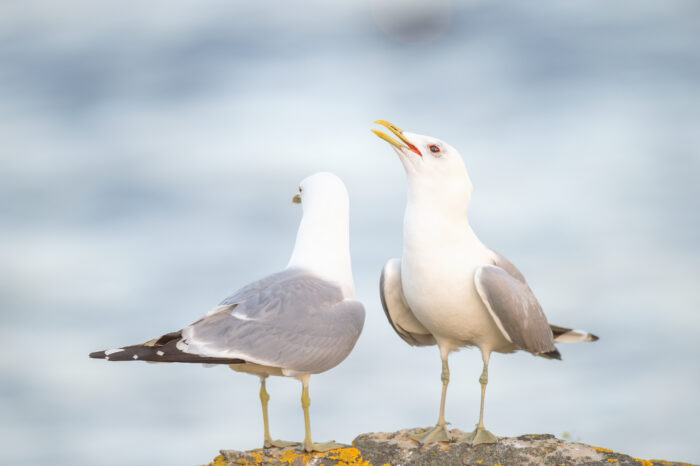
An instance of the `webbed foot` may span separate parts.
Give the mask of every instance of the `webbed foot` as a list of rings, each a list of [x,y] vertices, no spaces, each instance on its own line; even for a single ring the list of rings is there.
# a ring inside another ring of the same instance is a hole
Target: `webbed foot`
[[[306,442],[303,443],[303,447],[304,451],[309,452],[325,452],[336,449],[343,448],[346,446],[332,441],[329,442],[322,443]]]
[[[299,445],[299,442],[295,442],[279,440],[266,440],[264,443],[264,448],[285,448],[290,446]]]
[[[477,427],[474,431],[468,434],[459,443],[467,443],[473,446],[481,444],[491,444],[499,442],[497,437],[489,431],[483,427]]]
[[[432,443],[440,441],[447,442],[452,440],[452,437],[447,428],[447,423],[439,424],[430,429],[428,429],[424,432],[419,434],[411,435],[412,438],[422,444]]]

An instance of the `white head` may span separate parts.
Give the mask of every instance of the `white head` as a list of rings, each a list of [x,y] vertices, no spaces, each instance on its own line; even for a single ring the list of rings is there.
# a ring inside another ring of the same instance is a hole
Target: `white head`
[[[382,120],[375,122],[384,126],[399,138],[401,142],[395,140],[383,132],[376,130],[371,130],[380,138],[390,143],[401,161],[406,172],[409,185],[409,201],[416,201],[415,194],[420,192],[420,198],[429,202],[447,203],[459,208],[466,208],[471,198],[473,187],[464,163],[459,153],[452,146],[434,137],[405,132],[389,122]]]
[[[347,190],[344,184],[340,178],[332,173],[326,172],[318,172],[302,180],[299,184],[299,193],[293,197],[293,202],[302,204],[304,216],[319,216],[327,219],[328,222],[343,222],[347,225],[349,210],[349,199]]]
[[[299,183],[299,191],[293,198],[293,203],[302,203],[303,215],[299,226],[295,246],[288,267],[297,267],[306,269],[326,279],[337,281],[342,288],[346,297],[354,296],[354,286],[352,277],[349,246],[349,199],[347,190],[341,179],[332,173],[320,172],[306,178]]]

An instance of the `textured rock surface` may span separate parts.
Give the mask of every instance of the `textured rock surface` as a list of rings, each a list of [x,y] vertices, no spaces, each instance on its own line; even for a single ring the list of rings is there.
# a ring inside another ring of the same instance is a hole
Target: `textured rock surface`
[[[352,446],[342,448],[323,453],[305,453],[298,448],[273,448],[262,450],[261,449],[243,452],[238,451],[224,450],[214,460],[209,466],[250,465],[277,465],[282,464],[296,466],[309,465],[313,466],[318,465],[328,466],[339,465],[344,466],[356,465],[369,466],[373,464],[363,459],[360,451]]]
[[[421,446],[409,436],[422,430],[409,429],[391,433],[369,433],[358,436],[350,446],[325,453],[306,454],[295,448],[256,450],[244,452],[223,450],[210,465],[217,466],[242,465],[261,465],[284,464],[296,466],[307,465],[341,466],[360,465],[364,466],[473,465],[477,466],[545,465],[616,465],[629,466],[682,465],[688,463],[676,463],[668,461],[638,459],[603,448],[561,440],[547,434],[536,434],[510,438],[500,438],[498,444],[473,446],[458,441],[466,434],[456,429],[451,431],[456,442],[441,442],[425,446]]]

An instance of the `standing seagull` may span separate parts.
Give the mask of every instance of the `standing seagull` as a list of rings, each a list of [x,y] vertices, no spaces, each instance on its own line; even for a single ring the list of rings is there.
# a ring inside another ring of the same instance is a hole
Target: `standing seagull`
[[[142,344],[91,353],[90,357],[118,361],[142,360],[152,362],[179,362],[229,365],[231,369],[259,376],[261,380],[260,396],[264,423],[264,447],[285,447],[294,443],[272,440],[269,431],[267,404],[270,397],[265,388],[266,379],[269,375],[296,377],[303,385],[301,400],[305,419],[305,437],[302,448],[307,451],[326,451],[341,446],[333,442],[318,444],[311,441],[308,388],[310,376],[333,368],[345,359],[353,348],[363,328],[365,313],[362,303],[355,300],[349,248],[349,201],[346,188],[338,177],[329,173],[317,173],[303,180],[292,202],[302,203],[303,213],[291,259],[285,269],[249,284],[225,299],[204,317],[181,330],[166,334]]]
[[[451,440],[444,414],[446,393],[449,380],[448,355],[463,346],[475,346],[480,349],[483,361],[483,370],[479,379],[481,386],[480,416],[476,429],[464,440],[472,444],[495,443],[498,439],[485,428],[483,420],[485,392],[488,379],[488,365],[491,352],[512,353],[520,349],[549,359],[562,359],[554,342],[596,341],[597,337],[586,332],[549,325],[537,300],[520,271],[503,256],[481,243],[469,225],[467,211],[473,187],[459,153],[449,145],[435,138],[405,132],[387,121],[376,121],[400,139],[401,143],[381,131],[373,130],[375,134],[391,144],[404,166],[408,181],[408,199],[404,220],[404,239],[402,259],[391,259],[384,266],[380,281],[380,296],[387,317],[397,334],[412,346],[438,345],[442,361],[442,393],[439,418],[436,427],[415,437],[422,443]]]

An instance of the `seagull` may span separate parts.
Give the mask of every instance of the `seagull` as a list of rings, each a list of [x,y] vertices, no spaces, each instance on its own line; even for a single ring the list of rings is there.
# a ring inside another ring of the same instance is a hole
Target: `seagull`
[[[268,409],[269,396],[264,385],[268,376],[296,377],[302,384],[302,405],[305,421],[305,437],[302,446],[305,451],[328,451],[342,446],[334,442],[312,443],[309,412],[310,400],[308,387],[311,375],[325,372],[342,362],[352,350],[363,328],[365,317],[364,305],[353,298],[355,294],[349,247],[349,197],[343,182],[334,174],[322,172],[307,177],[300,184],[292,202],[302,204],[303,213],[291,258],[285,269],[248,284],[225,299],[202,318],[178,331],[165,334],[145,343],[91,353],[89,357],[117,361],[179,362],[228,365],[233,370],[258,376],[261,381],[260,398],[262,406],[264,429],[264,447],[287,447],[296,443],[271,439],[269,430]]]
[[[444,414],[449,375],[448,355],[466,345],[478,347],[482,355],[483,369],[479,379],[481,386],[481,400],[479,420],[474,431],[462,440],[473,445],[497,442],[497,437],[486,429],[484,423],[484,406],[490,356],[492,352],[511,353],[520,350],[549,359],[562,359],[554,343],[594,341],[599,338],[587,332],[549,324],[537,299],[520,271],[507,258],[481,243],[470,226],[467,214],[473,187],[460,154],[450,145],[435,138],[406,132],[385,120],[374,122],[387,128],[399,141],[381,131],[373,130],[376,135],[391,144],[403,165],[408,179],[408,200],[404,218],[402,259],[390,259],[383,268],[380,280],[380,295],[385,314],[397,334],[411,346],[438,346],[442,362],[442,392],[439,417],[436,427],[414,437],[422,443],[452,440]]]

